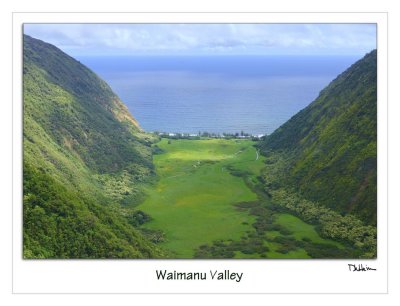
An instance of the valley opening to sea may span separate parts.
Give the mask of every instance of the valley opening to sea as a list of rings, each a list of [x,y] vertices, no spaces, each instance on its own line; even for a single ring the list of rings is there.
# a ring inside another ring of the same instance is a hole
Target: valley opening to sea
[[[252,135],[264,135],[269,134],[314,100],[322,89],[326,86],[340,73],[359,58],[354,56],[247,56],[219,56],[85,56],[77,57],[81,62],[93,70],[111,86],[138,121],[143,129],[150,132],[189,133],[209,132],[219,134],[225,133],[232,134],[243,131]]]

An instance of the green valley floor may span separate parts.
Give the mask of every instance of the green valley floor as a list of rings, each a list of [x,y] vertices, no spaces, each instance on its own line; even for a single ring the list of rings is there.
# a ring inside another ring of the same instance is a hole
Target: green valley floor
[[[255,142],[249,140],[229,139],[204,139],[198,140],[176,139],[163,139],[156,145],[158,154],[154,154],[154,162],[159,179],[153,186],[146,188],[147,198],[136,208],[151,216],[151,221],[142,225],[142,229],[163,231],[164,238],[160,245],[169,250],[174,258],[277,258],[346,257],[345,247],[337,242],[321,238],[313,226],[304,222],[295,216],[279,209],[264,192],[259,179],[260,172],[264,165],[264,157],[260,155],[254,146]]]

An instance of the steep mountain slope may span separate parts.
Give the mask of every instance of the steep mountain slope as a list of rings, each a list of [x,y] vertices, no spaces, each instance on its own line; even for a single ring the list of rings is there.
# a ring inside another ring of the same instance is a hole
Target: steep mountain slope
[[[268,158],[267,164],[270,170],[275,173],[275,179],[269,174],[265,175],[266,183],[269,188],[276,188],[287,186],[306,199],[322,205],[342,214],[352,213],[366,223],[376,225],[377,185],[377,53],[375,49],[340,75],[320,93],[319,97],[307,107],[294,116],[261,143],[260,148]]]
[[[135,213],[128,207],[142,196],[140,182],[149,180],[154,172],[152,162],[151,145],[152,137],[142,132],[138,124],[108,85],[87,68],[54,46],[28,36],[24,35],[23,68],[24,121],[23,136],[24,160],[24,257],[29,258],[73,258],[156,257],[162,255],[162,251],[140,234],[127,220]]]

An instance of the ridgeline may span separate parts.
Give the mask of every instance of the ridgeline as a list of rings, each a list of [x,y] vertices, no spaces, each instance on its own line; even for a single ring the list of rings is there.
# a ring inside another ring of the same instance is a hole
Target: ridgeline
[[[163,252],[146,238],[128,222],[136,214],[132,209],[124,208],[123,204],[137,201],[143,196],[139,183],[148,181],[154,174],[151,149],[152,137],[142,132],[138,124],[108,85],[87,68],[54,46],[28,36],[24,35],[23,90],[24,108],[23,147],[24,151],[23,162],[24,175],[23,190],[24,258],[141,258],[165,256]]]
[[[377,174],[377,54],[374,50],[341,74],[322,91],[317,99],[268,136],[241,133],[221,135],[209,134],[145,133],[110,87],[93,72],[54,46],[24,35],[23,90],[24,111],[23,144],[23,258],[302,258],[376,258]]]
[[[318,224],[322,233],[331,238],[348,241],[359,247],[364,248],[368,256],[376,257],[377,191],[377,51],[373,50],[341,74],[324,89],[320,93],[319,97],[307,107],[294,116],[259,144],[260,151],[267,157],[263,177],[267,191],[271,193],[275,200],[306,221]]]

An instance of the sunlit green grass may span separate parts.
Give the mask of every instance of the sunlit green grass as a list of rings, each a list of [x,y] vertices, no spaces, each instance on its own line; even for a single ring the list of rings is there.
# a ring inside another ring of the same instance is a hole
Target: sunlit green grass
[[[343,245],[340,243],[332,240],[321,238],[315,229],[315,226],[309,224],[303,221],[297,217],[293,215],[285,213],[280,213],[282,214],[277,214],[276,223],[281,225],[293,233],[288,236],[300,241],[304,239],[308,239],[314,243],[320,243],[333,245],[343,249]],[[303,248],[298,248],[295,250],[289,251],[288,253],[284,254],[277,251],[281,246],[279,243],[273,242],[272,243],[273,239],[279,236],[283,236],[277,231],[270,231],[266,233],[266,237],[268,241],[264,244],[270,249],[267,253],[268,258],[295,259],[311,258]]]
[[[174,258],[192,258],[195,250],[200,246],[218,240],[226,241],[231,239],[237,241],[247,233],[255,231],[252,225],[256,218],[245,211],[239,211],[233,204],[241,202],[258,200],[257,196],[245,183],[243,177],[232,175],[229,169],[239,170],[246,173],[246,177],[256,182],[260,171],[264,166],[264,157],[259,155],[257,160],[257,153],[252,141],[244,140],[205,139],[201,140],[171,140],[163,139],[157,145],[164,153],[154,155],[154,162],[159,180],[154,186],[148,187],[146,200],[141,204],[137,208],[147,213],[152,217],[151,221],[142,225],[146,228],[164,231],[166,240],[160,244],[174,253]],[[314,226],[306,223],[297,217],[286,213],[276,213],[275,223],[282,226],[291,232],[290,236],[298,240],[306,238],[315,243],[329,243],[341,247],[340,243],[321,238],[316,231]],[[266,253],[267,258],[311,258],[302,247],[284,254],[277,252],[282,245],[272,240],[276,237],[283,235],[277,231],[266,232],[266,238],[265,245],[270,249]],[[261,254],[247,254],[237,251],[234,258],[262,258]]]
[[[294,233],[290,235],[298,240],[305,238],[311,239],[310,240],[315,243],[325,243],[334,245],[340,248],[343,247],[341,243],[332,240],[326,239],[321,238],[316,231],[314,226],[306,223],[297,217],[289,214],[280,214],[278,217],[276,223],[284,225],[288,229]]]
[[[261,159],[255,162],[256,154],[251,141],[237,141],[216,139],[200,140],[172,140],[170,144],[164,139],[157,145],[166,152],[155,156],[154,160],[160,180],[154,189],[149,189],[146,201],[137,208],[153,216],[153,220],[144,226],[153,229],[160,229],[165,232],[167,240],[163,246],[174,251],[179,258],[189,258],[193,256],[194,250],[201,245],[220,239],[238,239],[247,231],[251,230],[254,217],[239,211],[234,207],[234,203],[256,200],[257,196],[245,184],[242,178],[231,175],[226,168],[228,164],[241,162],[245,168],[246,163],[254,168],[254,164],[262,164]]]
[[[282,246],[278,243],[268,241],[264,243],[269,249],[270,250],[266,253],[268,258],[277,259],[306,259],[310,258],[310,257],[304,249],[300,248],[290,251],[289,252],[285,254],[276,251]]]

